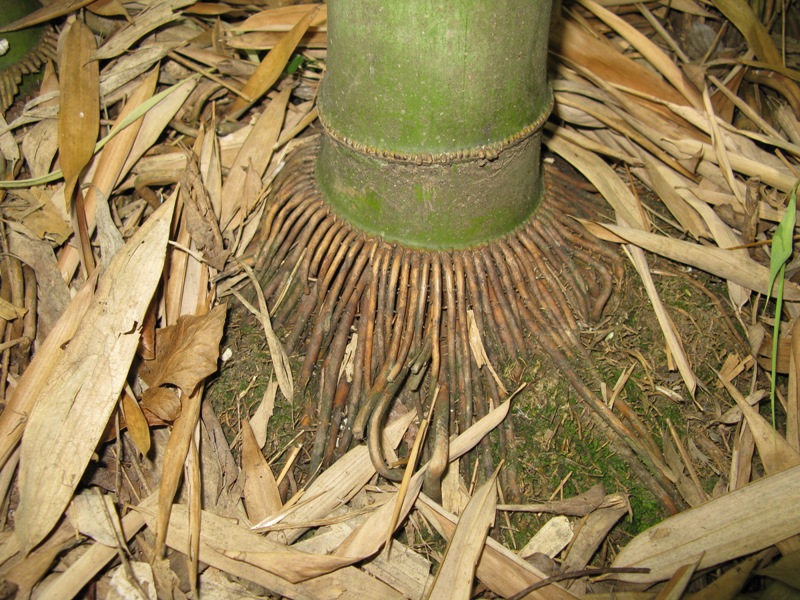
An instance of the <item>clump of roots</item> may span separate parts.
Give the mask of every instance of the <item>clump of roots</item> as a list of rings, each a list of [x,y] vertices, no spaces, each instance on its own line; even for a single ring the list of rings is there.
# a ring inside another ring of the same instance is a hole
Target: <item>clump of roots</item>
[[[18,60],[11,65],[0,70],[0,113],[4,113],[13,102],[15,97],[19,91],[19,87],[24,76],[38,72],[44,63],[55,58],[58,38],[57,33],[50,27],[46,27],[37,44]]]
[[[589,364],[579,336],[582,324],[598,319],[623,271],[619,255],[588,234],[572,216],[594,216],[591,198],[579,189],[578,182],[552,168],[546,169],[546,198],[532,219],[507,236],[480,247],[465,250],[427,251],[405,248],[361,232],[332,212],[316,186],[314,172],[317,144],[311,141],[292,153],[275,183],[264,218],[256,267],[276,325],[290,331],[285,341],[289,353],[301,351],[305,358],[297,383],[302,391],[318,371],[319,392],[308,397],[301,424],[314,430],[309,473],[331,462],[356,439],[366,438],[376,470],[389,479],[399,479],[400,471],[385,464],[380,435],[391,404],[401,394],[415,405],[419,414],[426,414],[438,388],[428,452],[428,492],[436,493],[438,481],[447,465],[448,435],[462,431],[508,395],[498,377],[478,363],[470,341],[481,340],[491,364],[500,364],[519,355],[546,355],[595,411],[597,421],[627,442],[614,444],[662,500],[669,497],[662,482],[653,479],[628,428],[597,399],[578,374],[577,364]],[[499,440],[502,453],[513,443],[513,430],[505,423]],[[504,469],[505,484],[512,495],[517,488],[513,469]],[[484,470],[492,471],[491,453],[482,452]]]

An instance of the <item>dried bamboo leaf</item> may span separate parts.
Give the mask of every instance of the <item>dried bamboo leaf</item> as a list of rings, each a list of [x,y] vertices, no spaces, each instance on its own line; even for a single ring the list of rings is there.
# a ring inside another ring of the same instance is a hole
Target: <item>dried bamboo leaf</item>
[[[37,589],[37,598],[41,600],[59,600],[76,597],[83,588],[113,559],[119,556],[119,550],[116,546],[110,547],[99,543],[95,543],[61,574],[52,576]],[[146,524],[137,510],[128,513],[121,521],[124,540],[128,541]],[[152,498],[148,498],[144,502],[151,503]]]
[[[735,401],[745,418],[752,433],[764,467],[764,471],[768,474],[775,474],[785,469],[800,465],[800,453],[793,449],[785,439],[760,415],[731,383],[724,378],[719,377],[723,384]]]
[[[615,210],[618,221],[629,225],[631,231],[645,230],[649,228],[649,224],[640,204],[612,169],[599,157],[578,147],[555,135],[548,142],[548,147],[571,163],[587,177]],[[689,392],[694,395],[697,384],[696,378],[682,345],[680,338],[658,294],[644,253],[639,248],[629,247],[628,251],[644,284],[669,349]],[[613,232],[612,226],[607,227]]]
[[[759,60],[772,65],[779,66],[783,64],[780,53],[765,27],[757,18],[750,5],[743,0],[712,0],[713,5],[740,31],[747,41],[748,45],[755,53]]]
[[[475,493],[458,521],[455,532],[449,542],[428,598],[430,600],[457,598],[470,599],[477,565],[484,546],[489,529],[494,524],[497,495],[497,470]]]
[[[700,506],[671,517],[638,535],[623,548],[613,563],[612,567],[642,567],[651,569],[649,573],[614,574],[612,578],[630,582],[651,583],[670,578],[680,566],[694,559],[700,549],[705,550],[697,569],[705,569],[770,546],[790,536],[800,533],[800,503],[793,501],[800,493],[800,466],[796,466],[774,475],[768,476]]]
[[[582,149],[570,142],[556,129],[553,134],[546,142],[548,148],[578,168],[595,186],[615,211],[618,222],[628,226],[646,230],[649,229],[649,222],[640,204],[612,169],[599,157],[593,153]]]
[[[115,257],[101,279],[91,305],[65,352],[61,353],[37,396],[22,442],[20,470],[20,500],[16,524],[21,547],[29,551],[52,529],[65,509],[100,439],[127,377],[139,341],[139,328],[161,275],[175,202],[170,200],[151,216]]]
[[[333,599],[340,598],[344,591],[354,594],[362,593],[364,598],[399,598],[400,594],[355,568],[343,566],[347,561],[341,558],[300,552],[269,540],[238,525],[231,520],[203,510],[199,559],[226,572],[260,584],[275,593],[292,598],[303,598],[311,600],[327,598]],[[189,536],[187,528],[188,515],[186,506],[176,504],[171,507],[171,516],[167,541],[170,547],[185,552]],[[141,503],[140,510],[149,527],[153,528],[156,521],[151,502],[148,507]],[[321,574],[309,580],[307,575],[315,571]],[[323,573],[339,566],[335,573]],[[290,579],[308,579],[291,583]],[[280,560],[282,564],[276,564],[273,560]]]
[[[564,18],[559,25],[551,30],[551,47],[556,48],[567,61],[580,65],[591,72],[597,77],[609,82],[630,88],[645,95],[683,106],[686,102],[682,94],[651,70],[625,56],[615,47],[599,36],[595,36],[570,19]]]
[[[250,130],[248,137],[242,145],[223,185],[221,194],[220,225],[224,233],[229,233],[242,222],[251,208],[256,198],[243,198],[241,191],[249,174],[261,179],[273,154],[273,146],[278,141],[292,88],[286,88],[271,101]]]
[[[233,26],[230,31],[236,32],[255,31],[286,32],[290,30],[304,17],[312,11],[316,11],[316,15],[309,27],[326,29],[327,17],[327,6],[323,4],[299,4],[261,11],[249,17],[244,21]]]
[[[734,600],[740,597],[740,594],[750,578],[753,571],[765,557],[760,553],[746,558],[729,569],[719,577],[699,591],[686,596],[686,600]]]
[[[281,520],[282,524],[296,525],[295,529],[271,532],[267,537],[282,543],[289,544],[299,538],[308,528],[304,524],[327,516],[362,489],[375,473],[367,448],[362,444],[352,449],[314,480],[305,492],[305,498],[312,498],[311,502],[296,505],[291,509],[285,511],[285,517]],[[390,447],[397,444],[415,416],[414,410],[388,424],[385,430],[390,440]],[[267,523],[259,523],[254,529],[267,527]]]
[[[644,165],[650,180],[652,189],[659,197],[685,230],[697,239],[708,236],[709,231],[704,221],[693,207],[679,194],[674,185],[671,185],[664,173],[667,169],[662,170],[651,160],[643,159]]]
[[[732,248],[741,245],[741,239],[719,216],[711,207],[701,201],[689,199],[689,203],[704,219],[715,241],[720,248]],[[740,310],[750,298],[750,291],[745,287],[728,280],[727,284],[731,301]],[[739,255],[741,259],[746,261],[750,259],[747,249],[729,250]]]
[[[276,397],[278,388],[276,381],[271,377],[265,389],[262,399],[250,420],[250,423],[258,448],[263,449],[267,439],[268,424],[274,410]]]
[[[133,144],[140,130],[142,119],[136,119],[133,123],[108,142],[100,152],[97,163],[97,168],[92,176],[91,185],[86,194],[87,219],[90,223],[90,230],[94,220],[95,202],[99,200],[106,203],[112,192]],[[121,110],[117,120],[120,124],[148,99],[152,97],[158,80],[158,69],[153,69],[134,90]]]
[[[91,58],[96,48],[94,34],[83,22],[76,20],[72,24],[66,34],[59,72],[60,86],[60,101],[58,117],[58,141],[60,162],[65,181],[65,197],[68,207],[71,202],[72,194],[82,171],[86,166],[94,153],[99,130],[100,108],[99,77],[99,66],[97,61]]]
[[[91,304],[96,282],[96,275],[85,282],[34,356],[28,367],[20,378],[14,392],[0,416],[0,467],[5,465],[23,434],[31,412],[35,405],[54,368],[64,359],[66,345],[74,336]]]
[[[695,560],[681,566],[673,575],[662,590],[659,593],[656,600],[681,600],[687,587],[692,579],[699,563],[702,553],[702,551]]]
[[[294,384],[288,355],[283,345],[272,326],[264,294],[254,273],[250,267],[242,263],[243,268],[255,288],[259,303],[259,309],[257,309],[244,299],[242,295],[235,291],[234,293],[247,309],[258,318],[265,333],[276,378],[282,393],[289,403],[293,403]]]
[[[135,19],[113,35],[94,55],[95,60],[105,60],[116,57],[122,54],[141,38],[152,31],[180,17],[175,11],[195,3],[196,0],[161,0],[151,4],[141,12],[136,15]]]
[[[395,503],[402,500],[402,505],[397,522],[401,522],[409,512],[421,490],[426,464],[421,467],[409,482],[405,498],[396,497],[394,502],[388,502],[370,515],[336,550],[337,555],[346,557],[359,556],[370,556],[379,551],[385,538],[387,523],[392,521],[395,513]],[[511,402],[508,400],[494,409],[452,441],[449,450],[449,461],[455,460],[473,448],[507,416]]]
[[[319,12],[319,7],[306,13],[297,23],[266,56],[241,90],[243,97],[237,97],[230,109],[228,115],[230,119],[236,119],[242,114],[256,101],[263,96],[276,81],[286,66],[300,40]]]
[[[591,228],[595,234],[603,236],[602,229],[607,229],[617,238],[621,238],[644,249],[675,261],[690,265],[739,284],[749,289],[766,295],[769,281],[769,269],[750,259],[725,249],[700,245],[630,228],[607,224]],[[785,281],[784,298],[791,301],[800,301],[800,286],[790,281]]]
[[[190,395],[181,397],[181,413],[175,421],[165,450],[158,496],[157,518],[155,528],[155,556],[161,557],[163,553],[171,520],[172,501],[177,491],[199,418],[202,402],[203,391],[202,387]]]
[[[100,493],[96,488],[86,490],[75,496],[72,501],[68,510],[68,515],[76,530],[100,543],[116,549],[123,538],[121,525],[113,501],[109,495]]]
[[[0,29],[0,32],[7,32],[20,30],[52,20],[78,10],[94,2],[96,0],[56,0],[18,20],[6,25]]]
[[[510,597],[529,586],[547,579],[546,575],[491,538],[487,538],[476,572],[478,578],[492,591],[502,597]],[[417,508],[445,539],[452,538],[456,525],[457,517],[448,513],[440,506],[422,494],[417,502]],[[524,597],[529,600],[575,600],[577,597],[559,585],[554,584],[542,589],[536,590]]]
[[[727,149],[720,133],[719,128],[707,87],[703,88],[703,103],[705,107],[711,135],[712,142],[720,169],[731,190],[741,205],[745,205],[743,193],[739,185],[734,176]]]
[[[121,168],[116,181],[117,186],[133,167],[153,146],[162,135],[169,123],[183,106],[189,96],[195,90],[198,80],[195,76],[179,83],[172,87],[170,93],[166,95],[158,94],[159,100],[151,105],[143,115],[135,140],[128,153],[124,164]]]
[[[149,425],[145,417],[139,404],[133,396],[126,391],[122,396],[122,410],[125,420],[126,427],[137,450],[143,455],[147,455],[150,449],[151,443]]]
[[[546,555],[554,559],[570,542],[573,538],[574,533],[572,524],[566,516],[560,515],[549,519],[525,545],[519,552],[520,558],[527,558],[537,553]]]
[[[752,159],[737,152],[728,151],[727,156],[731,169],[747,177],[760,177],[761,181],[766,184],[788,193],[794,186],[796,179],[787,169],[779,169],[771,165],[767,165],[762,161]],[[697,140],[679,139],[666,140],[666,145],[672,145],[681,154],[685,156],[700,156],[704,162],[709,161],[716,166],[721,164],[714,146]]]
[[[702,100],[700,95],[694,87],[685,77],[678,67],[668,55],[652,41],[620,17],[591,0],[578,0],[579,3],[589,10],[626,40],[635,48],[652,64],[661,75],[675,87],[692,106],[698,108],[702,106]]]
[[[263,455],[248,420],[243,420],[242,425],[242,470],[245,476],[244,493],[244,500],[250,522],[259,522],[278,512],[282,509],[282,502],[274,475]]]
[[[791,345],[787,401],[788,407],[787,412],[786,439],[788,443],[795,451],[800,452],[800,382],[798,378],[800,375],[800,320],[795,319],[791,334]]]

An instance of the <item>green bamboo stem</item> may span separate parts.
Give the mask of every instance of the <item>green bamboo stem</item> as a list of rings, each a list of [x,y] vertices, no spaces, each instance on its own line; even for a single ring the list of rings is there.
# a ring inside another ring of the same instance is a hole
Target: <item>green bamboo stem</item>
[[[451,0],[434,2],[430,0],[330,0],[328,70],[320,95],[320,116],[326,131],[318,161],[317,176],[321,191],[335,211],[362,230],[415,248],[466,248],[496,239],[523,223],[537,207],[543,193],[540,172],[540,128],[549,113],[552,99],[546,80],[546,54],[551,0]]]

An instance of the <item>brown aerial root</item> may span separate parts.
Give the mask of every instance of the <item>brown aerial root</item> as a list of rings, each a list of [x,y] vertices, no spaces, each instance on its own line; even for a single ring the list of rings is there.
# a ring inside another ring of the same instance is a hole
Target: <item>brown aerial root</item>
[[[52,27],[47,26],[41,38],[34,47],[12,64],[0,71],[0,113],[4,113],[13,102],[15,97],[19,91],[19,87],[24,76],[38,71],[44,63],[55,58],[56,54],[58,35]]]
[[[300,424],[314,430],[309,474],[343,454],[354,440],[366,439],[375,470],[388,479],[399,480],[402,469],[386,464],[380,435],[392,404],[398,397],[426,415],[438,387],[439,393],[426,451],[431,470],[426,482],[428,491],[436,495],[439,478],[447,466],[448,436],[463,431],[509,394],[486,366],[479,367],[470,342],[470,334],[480,337],[491,365],[501,365],[518,356],[546,355],[593,411],[596,419],[634,471],[667,507],[674,509],[672,489],[630,427],[599,400],[577,371],[590,362],[580,339],[581,326],[598,318],[623,270],[619,256],[587,233],[571,215],[588,218],[596,212],[589,197],[564,175],[549,167],[546,173],[547,197],[533,218],[506,237],[476,249],[431,252],[406,248],[362,233],[335,215],[319,194],[314,178],[315,142],[304,144],[290,156],[275,183],[265,215],[255,266],[271,310],[278,295],[286,293],[272,320],[275,327],[285,328],[288,353],[301,352],[305,360],[297,376],[297,387],[306,399]],[[511,423],[505,423],[497,439],[501,452],[514,445]],[[504,482],[512,496],[517,492],[515,472],[510,467],[503,469]],[[483,470],[491,474],[493,460],[487,450],[479,459]],[[320,381],[314,394],[307,390],[313,376]]]

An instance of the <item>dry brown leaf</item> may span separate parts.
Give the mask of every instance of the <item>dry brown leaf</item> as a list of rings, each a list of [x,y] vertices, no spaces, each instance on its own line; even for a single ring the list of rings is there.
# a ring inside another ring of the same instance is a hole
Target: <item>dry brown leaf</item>
[[[155,529],[155,556],[161,557],[165,546],[169,526],[171,522],[170,517],[173,506],[172,502],[180,483],[184,468],[193,440],[194,433],[198,423],[202,402],[203,388],[199,387],[193,394],[181,396],[181,413],[175,421],[165,449],[158,498],[157,521]],[[194,521],[190,527],[190,531],[195,532],[198,522]]]
[[[546,575],[508,549],[491,538],[487,538],[477,569],[477,577],[492,591],[502,597],[510,597],[531,585],[537,584],[546,579]],[[455,531],[457,518],[453,515],[448,513],[437,504],[425,496],[420,496],[416,507],[445,539],[450,539]],[[558,584],[554,584],[542,589],[536,590],[525,596],[526,599],[537,600],[574,600],[578,598]]]
[[[738,407],[742,412],[752,433],[764,467],[764,471],[768,474],[775,474],[790,467],[800,465],[800,453],[793,449],[789,444],[747,401],[730,382],[721,377],[720,379],[727,390],[736,402]]]
[[[136,448],[143,455],[147,455],[150,449],[150,434],[148,422],[135,398],[126,392],[122,393],[122,409],[127,429]]]
[[[659,593],[656,600],[681,600],[687,587],[692,579],[702,556],[702,550],[696,559],[682,566],[677,570]]]
[[[494,524],[497,495],[497,470],[493,475],[476,491],[459,520],[454,533],[449,542],[428,598],[432,600],[456,598],[470,599],[477,565],[484,546],[489,529]]]
[[[181,402],[175,389],[160,387],[150,388],[143,395],[140,405],[150,424],[155,425],[160,424],[171,423],[180,416],[181,410]]]
[[[800,376],[800,319],[796,319],[792,328],[791,337],[790,366],[788,371],[789,377],[787,400],[788,407],[787,412],[786,437],[787,442],[795,451],[800,452],[800,382],[798,379]]]
[[[319,12],[319,6],[305,14],[267,55],[262,61],[241,90],[242,96],[236,98],[228,113],[229,119],[236,119],[242,114],[268,91],[277,80],[287,64],[298,43]]]
[[[90,11],[96,14],[107,17],[122,16],[131,22],[131,17],[120,0],[95,0],[86,8]]]
[[[256,176],[260,182],[273,153],[273,146],[278,140],[292,88],[287,88],[281,92],[271,101],[250,131],[238,154],[222,187],[221,195],[222,203],[220,211],[220,227],[229,236],[233,229],[239,225],[251,208],[256,198],[242,197],[242,192],[249,174]]]
[[[72,339],[79,327],[92,301],[97,277],[93,276],[83,286],[67,307],[19,380],[13,394],[0,416],[0,465],[5,465],[23,434],[26,424],[38,398],[56,366],[64,359],[66,345]]]
[[[800,466],[796,466],[774,475],[768,476],[700,506],[671,517],[638,535],[623,548],[613,563],[612,567],[642,567],[651,569],[649,573],[614,574],[613,578],[631,582],[652,583],[670,578],[678,568],[694,559],[701,548],[705,551],[697,568],[704,569],[755,552],[800,532],[800,504],[795,501],[800,493]]]
[[[675,261],[690,265],[739,284],[750,289],[766,295],[769,279],[769,269],[751,259],[744,259],[743,256],[725,249],[700,245],[638,230],[609,224],[604,224],[592,229],[593,233],[611,241],[615,238],[603,237],[602,229],[607,229],[618,238],[620,237],[644,249]],[[784,287],[784,300],[800,301],[800,286],[787,280]]]
[[[68,14],[90,4],[96,0],[56,0],[18,20],[6,25],[0,29],[0,32],[14,31],[30,27]]]
[[[223,332],[226,314],[225,305],[218,305],[204,315],[185,315],[180,317],[176,324],[158,330],[156,340],[156,359],[148,362],[140,371],[140,375],[151,388],[169,384],[180,388],[185,395],[191,394],[201,381],[216,371],[219,354],[219,345]]]
[[[581,65],[603,80],[633,89],[645,95],[681,105],[686,104],[686,100],[677,90],[651,70],[622,54],[619,49],[600,36],[596,36],[572,20],[564,17],[559,26],[551,29],[551,46],[559,51],[567,60]]]
[[[3,211],[4,216],[19,223],[24,229],[23,233],[41,240],[48,240],[59,246],[64,243],[72,233],[72,229],[64,211],[64,207],[55,204],[48,191],[39,188],[10,191],[10,196],[15,201]],[[14,228],[13,223],[8,226]]]
[[[76,530],[100,543],[115,549],[123,538],[122,529],[113,500],[109,495],[100,493],[98,488],[84,490],[75,496],[70,505],[68,511],[69,518]]]
[[[712,0],[713,5],[741,32],[747,41],[748,47],[754,51],[759,60],[772,65],[779,66],[783,65],[780,53],[766,29],[756,16],[749,4],[743,0]]]
[[[186,221],[186,228],[190,233],[194,246],[198,251],[203,253],[203,260],[219,272],[223,270],[231,252],[225,249],[224,243],[217,218],[214,212],[211,199],[203,181],[195,155],[187,150],[187,165],[180,181],[180,193],[183,201],[184,217]]]
[[[248,517],[251,522],[259,522],[280,511],[283,505],[274,475],[262,453],[248,420],[243,420],[242,425],[242,470],[245,476],[244,493],[244,500]]]
[[[668,55],[652,41],[637,30],[625,20],[591,0],[578,0],[580,4],[589,10],[626,40],[641,53],[643,57],[649,61],[684,97],[690,104],[697,108],[702,107],[702,100],[699,93],[685,77],[678,67]]]
[[[34,400],[35,405],[28,421],[22,444],[19,478],[20,498],[16,524],[21,547],[28,552],[52,529],[64,511],[100,439],[126,380],[138,343],[140,325],[161,276],[175,201],[171,199],[156,211],[119,252],[101,278],[89,309],[65,351],[53,358],[57,360]]]
[[[286,32],[290,30],[305,16],[312,11],[316,11],[316,15],[309,27],[325,27],[327,20],[327,6],[323,4],[300,4],[261,11],[249,17],[244,21],[233,26],[230,31],[255,31]]]
[[[364,598],[400,598],[400,594],[356,568],[348,567],[341,568],[347,561],[337,557],[312,555],[295,551],[288,547],[274,542],[243,528],[232,521],[204,510],[202,519],[203,525],[200,542],[200,560],[236,576],[258,583],[273,592],[287,597],[312,600],[321,599],[338,599],[345,590],[352,594],[363,594]],[[188,516],[186,506],[175,504],[172,508],[167,541],[170,547],[185,552],[189,536],[187,528]],[[155,520],[151,502],[148,507],[143,504],[139,506],[149,527],[154,528]],[[308,579],[308,575],[315,572],[321,574],[306,581],[292,583],[290,579]],[[341,567],[331,574],[322,573]],[[306,565],[306,559],[315,563]]]
[[[59,71],[60,87],[60,102],[58,116],[58,141],[60,162],[65,182],[65,201],[70,205],[73,192],[81,173],[93,155],[99,130],[100,109],[99,75],[99,63],[91,58],[96,48],[94,34],[81,20],[75,20],[66,33]]]
[[[109,39],[104,44],[94,55],[95,60],[104,60],[116,57],[128,50],[134,43],[152,31],[178,18],[179,14],[172,12],[193,4],[197,0],[161,0],[152,3],[137,15],[133,21],[117,32]]]
[[[739,597],[744,587],[750,578],[753,571],[764,558],[763,552],[746,558],[729,569],[723,574],[699,591],[686,596],[686,600],[734,600]]]
[[[155,549],[157,557],[161,555],[165,543],[172,502],[179,485],[186,460],[189,455],[190,474],[196,481],[190,488],[196,506],[192,512],[192,541],[194,550],[191,554],[193,570],[198,568],[196,547],[200,525],[200,485],[198,460],[191,458],[190,451],[197,453],[194,438],[202,404],[203,388],[200,384],[207,376],[216,371],[220,340],[223,332],[226,313],[225,305],[218,305],[205,314],[180,316],[174,325],[157,332],[157,356],[147,375],[153,387],[168,384],[176,386],[182,390],[180,415],[176,418],[165,450],[159,494]],[[197,297],[197,303],[206,302],[205,298]],[[206,283],[199,283],[205,290]]]

